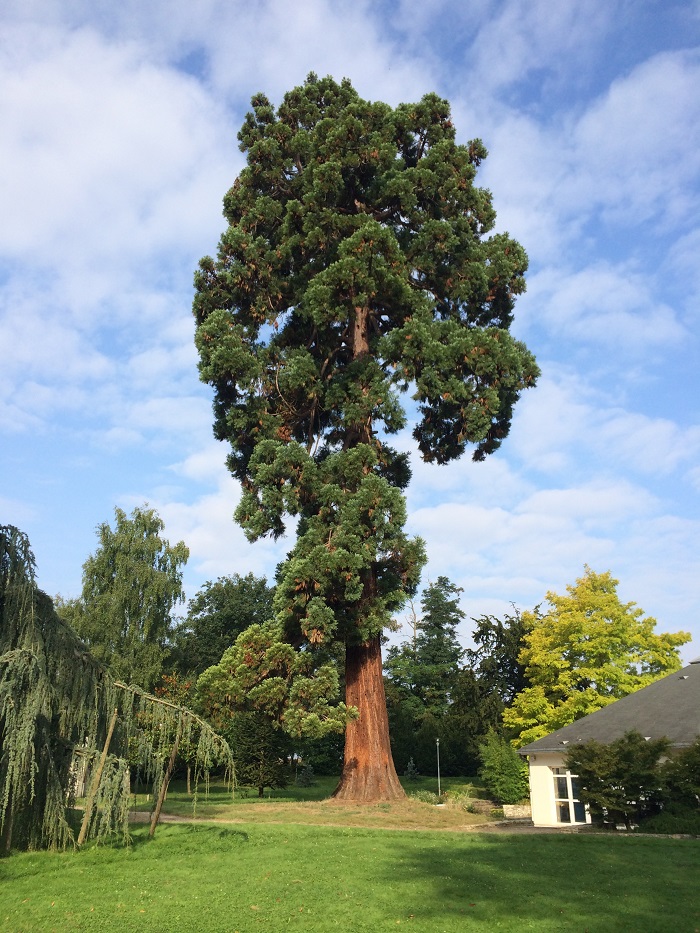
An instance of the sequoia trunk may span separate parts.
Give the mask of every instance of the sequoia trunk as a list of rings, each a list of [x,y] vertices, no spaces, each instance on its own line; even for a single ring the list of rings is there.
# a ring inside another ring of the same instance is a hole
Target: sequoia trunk
[[[348,645],[346,649],[346,704],[358,708],[359,718],[348,723],[346,730],[344,765],[340,781],[332,796],[337,800],[364,803],[402,799],[405,795],[396,773],[391,752],[383,677],[380,638],[378,636],[359,646]]]

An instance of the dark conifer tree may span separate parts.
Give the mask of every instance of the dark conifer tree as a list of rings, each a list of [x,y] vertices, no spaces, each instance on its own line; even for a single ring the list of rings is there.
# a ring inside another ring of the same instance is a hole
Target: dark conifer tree
[[[406,425],[398,393],[410,389],[419,408],[414,434],[424,460],[440,464],[460,456],[472,442],[477,461],[497,449],[508,432],[514,403],[538,375],[532,354],[509,334],[515,296],[524,290],[525,252],[508,234],[491,234],[496,219],[489,192],[474,185],[475,171],[487,152],[480,141],[457,145],[448,103],[431,93],[417,103],[396,106],[362,100],[349,83],[309,76],[305,84],[290,91],[276,111],[264,95],[256,94],[238,137],[248,162],[223,201],[227,224],[216,259],[204,257],[196,277],[195,312],[201,377],[214,387],[215,435],[230,442],[229,468],[245,489],[236,516],[251,539],[284,533],[284,515],[299,516],[297,542],[279,572],[274,622],[253,634],[256,646],[267,638],[268,649],[242,655],[262,673],[277,660],[281,644],[302,648],[305,678],[315,649],[325,652],[336,641],[346,648],[346,705],[360,714],[347,717],[344,770],[336,797],[367,801],[403,796],[390,753],[380,647],[380,633],[416,586],[424,559],[423,544],[406,536],[404,490],[409,480],[408,458],[392,449],[385,439]],[[339,718],[313,711],[302,691],[290,688],[280,716],[289,728],[336,726]]]
[[[476,648],[466,650],[469,665],[478,679],[482,689],[494,691],[499,698],[503,707],[510,705],[517,694],[524,690],[528,683],[524,665],[519,662],[520,654],[525,644],[524,639],[527,630],[520,611],[514,605],[512,613],[506,613],[502,620],[492,615],[483,615],[472,620],[476,625],[472,637]],[[538,612],[538,606],[534,611],[535,616]]]
[[[264,714],[253,712],[239,712],[234,715],[226,732],[227,739],[235,750],[235,758],[236,780],[239,785],[257,788],[258,797],[263,797],[265,788],[285,788],[290,780],[290,769],[288,759],[292,752],[291,739]]]
[[[421,715],[427,712],[439,717],[446,713],[459,670],[460,661],[464,653],[457,636],[457,626],[465,615],[459,606],[459,589],[444,576],[440,576],[435,583],[428,585],[421,600],[422,615],[416,626],[415,637],[401,646],[390,648],[387,657],[386,669],[390,678],[401,691],[411,694],[418,699]]]

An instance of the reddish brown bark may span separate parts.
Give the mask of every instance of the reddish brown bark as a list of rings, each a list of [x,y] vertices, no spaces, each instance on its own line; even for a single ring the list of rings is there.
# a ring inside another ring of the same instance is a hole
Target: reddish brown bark
[[[358,709],[359,717],[346,725],[344,763],[340,781],[332,796],[338,802],[366,803],[402,799],[405,794],[397,776],[391,752],[382,665],[380,636],[376,636],[363,645],[346,645],[346,704]],[[358,359],[369,353],[369,330],[370,312],[368,308],[360,306],[355,308],[352,324],[352,359]],[[348,448],[360,443],[370,443],[372,436],[371,421],[359,424],[348,430],[345,443]],[[371,602],[376,582],[373,576],[365,582],[365,597]]]
[[[346,647],[346,703],[359,709],[359,718],[349,723],[346,728],[344,767],[339,784],[333,794],[334,800],[361,803],[402,799],[405,795],[397,775],[391,753],[382,667],[380,640],[378,636],[363,645]]]

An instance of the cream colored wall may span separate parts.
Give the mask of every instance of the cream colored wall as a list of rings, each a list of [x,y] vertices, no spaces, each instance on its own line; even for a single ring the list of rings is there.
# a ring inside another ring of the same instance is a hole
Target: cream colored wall
[[[551,768],[564,767],[564,755],[554,753],[529,755],[529,776],[532,819],[535,826],[558,826],[554,794],[554,784]]]

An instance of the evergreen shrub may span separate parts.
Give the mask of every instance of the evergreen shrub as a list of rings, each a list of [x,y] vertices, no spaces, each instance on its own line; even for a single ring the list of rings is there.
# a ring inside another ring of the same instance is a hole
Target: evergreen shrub
[[[503,736],[491,731],[480,748],[480,757],[482,764],[479,774],[490,796],[502,804],[514,804],[528,797],[529,791],[527,771],[527,765]]]

